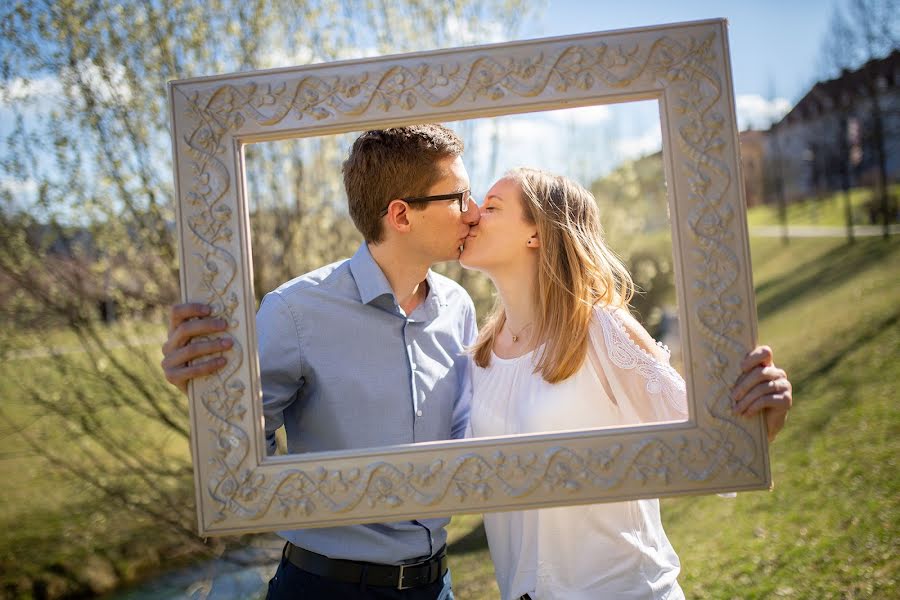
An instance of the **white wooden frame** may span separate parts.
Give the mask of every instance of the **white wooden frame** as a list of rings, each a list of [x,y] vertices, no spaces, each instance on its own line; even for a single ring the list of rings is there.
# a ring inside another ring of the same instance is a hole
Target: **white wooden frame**
[[[199,535],[229,534],[652,497],[771,488],[765,422],[733,416],[727,390],[738,374],[740,360],[756,340],[755,308],[725,20],[694,22],[173,81],[169,86],[179,230],[183,301],[208,301],[229,323],[235,343],[222,374],[193,382],[189,396]],[[330,134],[420,122],[438,122],[605,103],[657,99],[660,109],[690,415],[688,422],[639,427],[430,443],[353,451],[266,457],[257,359],[243,144],[263,141]]]

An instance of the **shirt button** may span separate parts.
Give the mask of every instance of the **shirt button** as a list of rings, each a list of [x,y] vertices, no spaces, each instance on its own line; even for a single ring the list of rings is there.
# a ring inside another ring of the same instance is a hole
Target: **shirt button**
[[[423,416],[423,412],[420,408],[416,413],[418,417],[422,417]]]
[[[418,367],[417,366],[415,363],[410,363],[411,369],[414,370]]]

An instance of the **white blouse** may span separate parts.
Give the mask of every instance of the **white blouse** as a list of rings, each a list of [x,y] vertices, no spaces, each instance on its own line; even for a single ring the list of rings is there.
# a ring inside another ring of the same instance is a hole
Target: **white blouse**
[[[661,525],[658,499],[485,514],[484,523],[502,600],[513,600],[528,592],[535,600],[624,599],[678,599],[685,598],[677,580],[681,565]],[[510,360],[493,356],[488,368],[473,368],[473,402],[469,434],[476,437],[602,427],[687,419],[685,383],[669,364],[660,362],[630,339],[622,320],[629,319],[633,326],[641,327],[622,309],[596,308],[590,331],[588,359],[577,373],[560,383],[550,384],[533,371],[534,352]]]

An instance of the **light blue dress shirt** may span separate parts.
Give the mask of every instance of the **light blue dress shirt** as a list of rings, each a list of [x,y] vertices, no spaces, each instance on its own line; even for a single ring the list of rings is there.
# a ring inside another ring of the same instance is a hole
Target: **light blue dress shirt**
[[[464,349],[474,343],[477,332],[474,304],[464,289],[452,280],[430,271],[427,275],[428,291],[426,299],[408,316],[400,309],[386,278],[364,243],[352,258],[319,269],[289,281],[265,296],[256,317],[266,434],[270,454],[275,450],[274,431],[284,424],[290,453],[376,447],[463,437],[468,421],[471,396],[469,361]],[[279,534],[297,546],[334,558],[393,564],[431,556],[446,543],[447,517],[402,522],[284,531]]]

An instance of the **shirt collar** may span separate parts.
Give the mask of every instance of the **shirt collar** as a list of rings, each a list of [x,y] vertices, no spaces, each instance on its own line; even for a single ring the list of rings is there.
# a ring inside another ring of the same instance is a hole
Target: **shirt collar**
[[[431,269],[429,269],[426,274],[426,280],[428,284],[429,290],[426,302],[438,306],[446,306],[444,295],[444,292],[436,280],[435,275]]]
[[[364,241],[349,262],[349,267],[359,291],[361,301],[365,304],[369,304],[375,299],[385,295],[393,296],[393,292],[383,272],[372,256],[367,245]]]
[[[372,256],[367,244],[364,241],[349,262],[349,268],[358,288],[362,303],[370,304],[375,300],[386,296],[390,298],[392,304],[397,305],[396,299],[385,275]],[[424,308],[426,312],[426,320],[430,320],[435,317],[440,307],[446,305],[442,294],[433,272],[429,269],[426,274],[426,280],[428,284],[428,294],[424,302],[412,312],[411,317]]]

